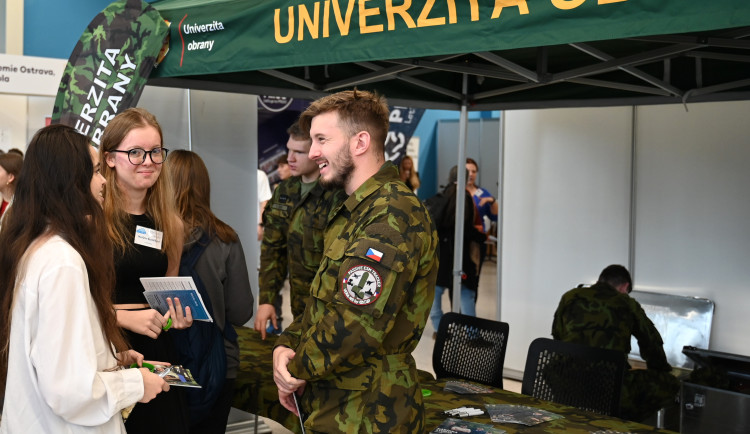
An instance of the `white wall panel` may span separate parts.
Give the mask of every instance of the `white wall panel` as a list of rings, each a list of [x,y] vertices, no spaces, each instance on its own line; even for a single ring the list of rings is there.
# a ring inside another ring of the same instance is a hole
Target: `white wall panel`
[[[553,313],[562,294],[579,283],[595,281],[602,268],[611,263],[621,263],[627,266],[629,243],[630,175],[632,110],[628,107],[613,108],[565,109],[526,111],[506,111],[504,195],[502,303],[501,320],[510,323],[509,343],[505,364],[507,370],[523,371],[528,346],[535,337],[550,336]]]
[[[251,95],[191,90],[189,100],[191,109],[188,115],[188,90],[153,87],[147,86],[138,105],[147,109],[156,115],[163,128],[165,147],[172,149],[188,149],[188,119],[192,120],[192,150],[199,154],[208,168],[211,178],[211,208],[214,213],[238,232],[245,252],[252,289],[257,301],[258,282],[257,271],[260,248],[257,238],[256,222],[257,202],[257,98]]]
[[[638,173],[635,257],[636,287],[643,290],[709,298],[716,303],[710,346],[712,350],[750,355],[750,324],[747,319],[750,302],[750,269],[749,265],[750,253],[750,149],[747,132],[750,124],[750,102],[690,104],[687,112],[683,106],[648,106],[639,108],[637,118],[637,160]]]

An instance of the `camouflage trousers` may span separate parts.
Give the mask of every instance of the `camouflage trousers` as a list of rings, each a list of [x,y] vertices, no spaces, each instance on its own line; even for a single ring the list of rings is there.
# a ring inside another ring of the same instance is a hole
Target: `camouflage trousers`
[[[680,381],[669,372],[661,372],[645,369],[631,369],[625,373],[620,406],[621,411],[620,418],[635,421],[642,421],[660,409],[674,404],[680,387]]]
[[[304,415],[306,432],[313,433],[424,433],[424,407],[415,364],[411,354],[403,355],[385,356],[376,361],[368,358],[368,366],[362,369],[359,375],[345,379],[341,377],[328,381],[313,381],[308,383],[300,400],[300,406]]]

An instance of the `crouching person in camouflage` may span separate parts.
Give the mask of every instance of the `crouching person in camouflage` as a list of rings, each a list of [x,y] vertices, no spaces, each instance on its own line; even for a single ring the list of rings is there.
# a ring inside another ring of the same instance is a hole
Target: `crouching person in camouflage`
[[[632,369],[626,372],[622,390],[620,406],[620,417],[635,421],[642,421],[661,408],[674,404],[680,383],[672,374],[663,347],[662,337],[639,303],[628,295],[632,289],[632,279],[627,269],[620,265],[610,265],[601,272],[597,283],[590,287],[582,286],[572,289],[564,294],[554,315],[552,334],[555,339],[582,344],[594,347],[618,350],[626,357],[630,352],[631,335],[637,338],[641,357],[647,362],[647,369]]]
[[[419,199],[399,179],[397,167],[384,158],[389,111],[384,98],[368,92],[354,90],[337,93],[313,102],[300,118],[301,129],[309,130],[312,141],[309,156],[320,166],[320,183],[327,188],[343,187],[349,198],[332,210],[325,234],[323,259],[311,286],[310,302],[305,311],[281,335],[273,354],[274,375],[281,403],[292,412],[297,413],[293,394],[297,396],[307,432],[381,433],[388,432],[416,433],[424,431],[424,410],[413,353],[423,332],[431,307],[438,266],[435,251],[438,241],[434,226]]]

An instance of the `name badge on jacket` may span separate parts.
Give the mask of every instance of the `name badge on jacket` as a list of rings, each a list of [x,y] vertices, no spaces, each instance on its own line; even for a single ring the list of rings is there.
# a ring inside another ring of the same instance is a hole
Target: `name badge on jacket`
[[[139,225],[136,227],[134,243],[140,245],[160,250],[162,245],[163,232],[154,229],[143,227]]]

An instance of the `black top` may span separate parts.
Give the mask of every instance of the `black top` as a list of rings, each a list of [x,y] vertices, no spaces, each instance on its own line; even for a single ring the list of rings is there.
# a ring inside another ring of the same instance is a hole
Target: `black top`
[[[147,302],[143,294],[144,289],[139,279],[143,277],[165,277],[168,266],[168,259],[166,253],[160,250],[134,243],[136,226],[142,226],[147,228],[156,229],[153,219],[147,215],[130,215],[132,225],[130,229],[131,236],[128,240],[129,244],[124,253],[116,250],[114,259],[116,278],[115,304],[130,304]]]

